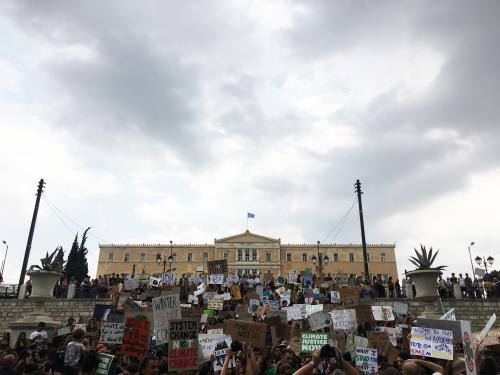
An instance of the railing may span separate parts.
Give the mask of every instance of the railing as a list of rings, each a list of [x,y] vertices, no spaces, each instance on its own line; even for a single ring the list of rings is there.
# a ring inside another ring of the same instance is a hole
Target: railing
[[[0,299],[6,299],[17,298],[17,289],[18,285],[16,284],[0,284]]]

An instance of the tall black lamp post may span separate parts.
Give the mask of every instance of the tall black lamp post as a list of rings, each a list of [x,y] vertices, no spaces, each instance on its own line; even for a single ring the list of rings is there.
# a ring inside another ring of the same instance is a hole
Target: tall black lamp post
[[[323,257],[320,253],[320,241],[317,241],[317,258],[314,254],[311,260],[315,266],[317,262],[318,263],[321,281],[323,281],[323,262],[325,266],[328,264],[329,259],[327,255],[323,255]]]

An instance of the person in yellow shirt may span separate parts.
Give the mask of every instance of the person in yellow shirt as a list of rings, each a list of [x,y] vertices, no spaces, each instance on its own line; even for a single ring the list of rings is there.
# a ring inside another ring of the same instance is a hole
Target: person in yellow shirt
[[[241,293],[239,285],[235,283],[234,282],[231,286],[230,290],[233,300],[237,302],[241,300]]]

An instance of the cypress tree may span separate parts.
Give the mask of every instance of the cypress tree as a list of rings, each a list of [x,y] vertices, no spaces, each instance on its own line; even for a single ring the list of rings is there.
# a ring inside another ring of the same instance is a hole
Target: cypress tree
[[[57,263],[59,264],[60,270],[61,272],[64,268],[64,251],[62,246],[59,246],[55,249],[58,250],[54,259],[54,264]]]
[[[82,281],[84,277],[88,275],[88,263],[87,258],[88,250],[85,245],[86,243],[87,237],[87,233],[91,228],[92,227],[88,227],[84,232],[82,238],[78,251],[78,257],[79,261],[80,271],[83,276],[82,277]]]
[[[65,274],[68,279],[74,278],[79,284],[83,278],[80,279],[79,268],[80,268],[78,256],[79,245],[78,244],[78,232],[75,236],[70,252],[69,251],[67,262],[65,268]]]

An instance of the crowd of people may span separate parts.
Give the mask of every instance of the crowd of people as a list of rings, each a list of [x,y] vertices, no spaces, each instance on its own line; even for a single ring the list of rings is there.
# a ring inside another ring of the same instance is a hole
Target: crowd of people
[[[301,332],[312,331],[307,317],[294,320],[286,320],[287,331],[269,346],[262,348],[254,348],[248,343],[234,340],[227,350],[220,370],[215,371],[213,363],[215,357],[200,361],[198,370],[176,371],[187,374],[290,375],[329,374],[344,375],[358,375],[372,373],[388,375],[466,375],[465,349],[458,339],[454,341],[453,359],[447,360],[436,358],[410,355],[409,338],[411,327],[417,324],[413,315],[395,314],[394,320],[378,321],[372,316],[369,321],[359,321],[358,325],[348,330],[338,330],[333,333],[330,326],[316,332],[327,332],[331,340],[311,353],[300,352],[296,344]],[[230,295],[224,301],[222,310],[212,311],[213,315],[200,324],[199,333],[207,333],[229,320],[249,319],[254,322],[265,322],[272,312],[271,301],[276,301],[278,311],[296,305],[320,305],[348,309],[366,298],[387,296],[396,297],[405,295],[403,289],[396,280],[392,289],[390,279],[385,282],[379,274],[370,284],[351,274],[342,286],[330,274],[322,278],[312,275],[300,276],[290,284],[287,279],[262,276],[247,278],[226,275],[223,284],[210,284],[208,276],[183,276],[173,285],[163,288],[151,287],[148,282],[140,283],[132,290],[124,290],[124,280],[115,274],[105,280],[100,277],[93,281],[87,280],[83,283],[91,285],[91,297],[119,296],[128,298],[115,298],[112,314],[123,315],[130,302],[145,311],[151,311],[151,300],[167,289],[171,293],[178,293],[184,311],[206,311],[208,304],[207,295]],[[32,332],[22,332],[16,337],[11,337],[5,332],[0,341],[0,375],[40,375],[49,373],[55,375],[97,374],[104,375],[156,375],[173,373],[168,367],[168,344],[157,345],[152,339],[149,347],[140,358],[123,355],[120,345],[99,343],[99,320],[87,319],[82,315],[77,323],[71,317],[64,326],[71,329],[63,335],[49,335],[43,322]],[[389,357],[382,348],[378,348],[377,368],[369,371],[359,365],[355,352],[346,343],[349,338],[358,337],[366,338],[368,333],[383,327],[398,327],[398,335],[394,346],[398,355]],[[472,349],[477,366],[477,375],[496,375],[500,373],[500,363],[497,349],[500,344],[485,347],[475,340]],[[103,352],[112,355],[114,360],[104,374],[98,372],[100,357]],[[341,296],[355,291],[353,301],[335,300],[332,291],[338,291]],[[256,295],[260,295],[258,311],[249,308]],[[85,330],[76,324],[86,322]]]

